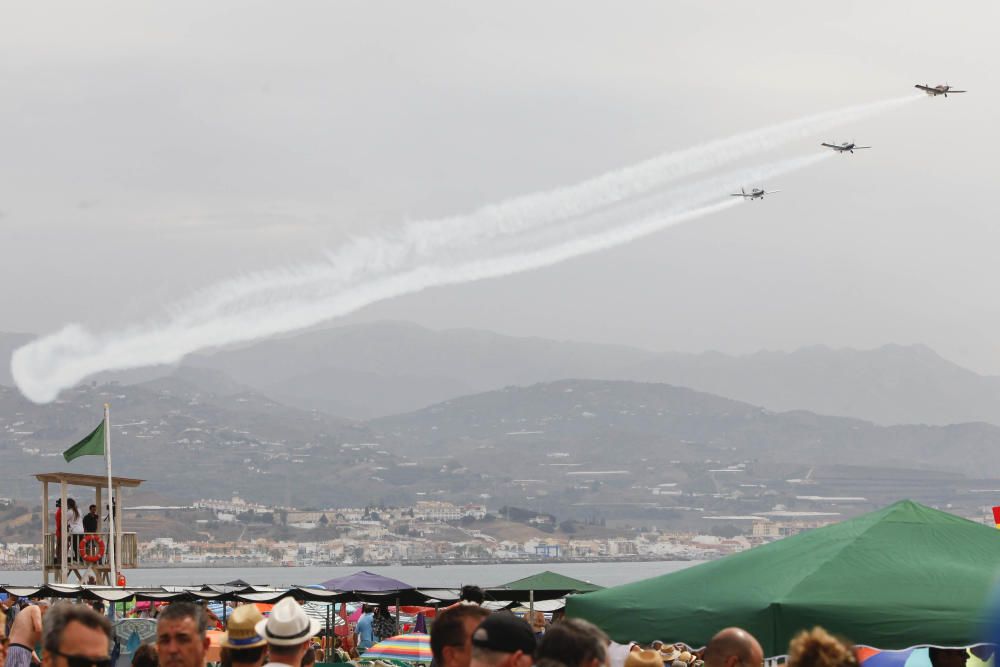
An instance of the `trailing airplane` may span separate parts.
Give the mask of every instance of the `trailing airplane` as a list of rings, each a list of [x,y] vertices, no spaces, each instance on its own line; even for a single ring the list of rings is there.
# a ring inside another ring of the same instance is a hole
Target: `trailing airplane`
[[[947,97],[949,93],[965,93],[965,90],[955,90],[949,85],[943,84],[935,86],[929,86],[925,84],[923,85],[918,84],[914,87],[924,91],[927,95],[934,96],[943,95]]]
[[[762,199],[765,195],[780,192],[780,190],[769,191],[759,188],[754,188],[748,193],[745,188],[741,188],[741,193],[733,193],[729,196],[739,196],[749,200]]]
[[[843,142],[840,144],[833,144],[824,142],[820,145],[830,148],[839,153],[849,152],[853,154],[854,150],[866,149],[870,149],[872,146],[859,146],[852,142]]]

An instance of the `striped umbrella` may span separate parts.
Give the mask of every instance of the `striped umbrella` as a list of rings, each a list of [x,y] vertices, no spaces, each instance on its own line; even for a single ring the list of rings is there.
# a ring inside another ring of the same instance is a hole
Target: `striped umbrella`
[[[432,658],[429,635],[422,633],[412,633],[396,636],[386,639],[376,644],[364,652],[362,659],[365,660],[382,658],[387,659],[403,660],[409,662],[429,663]]]

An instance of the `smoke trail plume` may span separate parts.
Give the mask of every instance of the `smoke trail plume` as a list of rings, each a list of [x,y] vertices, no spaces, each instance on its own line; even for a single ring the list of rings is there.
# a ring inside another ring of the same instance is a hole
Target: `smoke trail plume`
[[[896,98],[823,112],[745,132],[662,155],[576,184],[514,198],[480,208],[468,214],[408,223],[390,237],[379,237],[376,249],[368,237],[349,242],[329,258],[339,268],[330,279],[349,281],[375,264],[382,267],[399,266],[428,257],[446,247],[454,251],[486,241],[587,214],[651,192],[673,181],[715,169],[778,147],[789,142],[830,130],[848,123],[891,110],[926,97],[921,92]],[[267,287],[255,276],[226,283],[223,291],[212,289],[196,294],[191,302],[176,304],[175,315],[194,307],[213,309],[259,293],[262,288],[290,288],[309,278],[294,270],[269,274]],[[367,264],[358,264],[357,257],[365,257]]]
[[[742,186],[809,166],[830,156],[825,152],[809,156],[738,171],[728,175],[677,188],[662,197],[671,203],[655,214],[630,222],[612,219],[596,230],[590,222],[569,219],[545,230],[548,241],[540,245],[532,239],[503,253],[456,261],[446,254],[439,258],[399,261],[405,250],[397,238],[368,238],[322,262],[287,271],[262,272],[220,284],[172,309],[164,321],[147,323],[116,334],[94,335],[74,324],[16,350],[12,359],[12,373],[24,396],[39,403],[54,400],[59,392],[98,372],[177,362],[186,355],[199,350],[248,341],[305,328],[383,300],[437,286],[462,283],[532,270],[626,243],[659,230],[739,205],[740,199],[717,199]],[[435,243],[447,248],[449,238],[436,238]]]

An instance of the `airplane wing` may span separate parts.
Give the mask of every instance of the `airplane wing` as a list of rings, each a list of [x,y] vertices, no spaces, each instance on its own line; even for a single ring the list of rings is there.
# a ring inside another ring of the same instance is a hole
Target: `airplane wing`
[[[948,94],[957,93],[965,93],[968,91],[964,90],[948,90],[947,92]]]
[[[938,92],[937,89],[924,85],[917,84],[913,87],[920,89],[927,92]]]
[[[854,146],[852,150],[867,149],[873,148],[870,146]]]
[[[733,193],[729,195],[732,196],[746,197],[750,195],[742,193]]]
[[[767,191],[763,194],[772,194],[777,193],[782,191],[780,190],[774,190],[772,191]]]
[[[824,142],[820,144],[822,146],[834,149],[838,149],[842,148],[840,146]]]

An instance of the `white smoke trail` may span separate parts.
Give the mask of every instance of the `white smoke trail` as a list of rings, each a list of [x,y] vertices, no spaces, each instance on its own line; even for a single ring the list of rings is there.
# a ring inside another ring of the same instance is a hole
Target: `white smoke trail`
[[[165,322],[145,324],[120,333],[95,336],[74,324],[14,351],[11,370],[23,395],[36,402],[54,401],[59,392],[98,372],[177,362],[186,355],[199,350],[263,338],[305,328],[383,300],[437,286],[462,283],[532,270],[626,243],[670,226],[737,206],[740,200],[728,198],[719,203],[709,203],[735,188],[814,164],[830,155],[821,153],[742,171],[676,189],[671,206],[659,214],[633,222],[582,233],[577,222],[565,222],[558,239],[545,246],[530,245],[517,252],[463,262],[416,262],[399,269],[393,257],[385,262],[378,238],[369,239],[357,256],[349,258],[349,269],[332,262],[318,263],[295,270],[295,284],[290,286],[282,279],[286,272],[261,272],[238,280],[238,299],[216,299],[230,288],[227,283],[219,284],[204,303],[189,303],[190,308],[175,311]],[[246,285],[258,285],[258,292],[251,297],[246,291]]]
[[[374,248],[369,237],[348,242],[328,258],[338,268],[331,280],[348,282],[370,271],[373,264],[388,269],[425,258],[446,247],[456,251],[465,246],[473,246],[486,240],[517,233],[542,225],[583,215],[653,191],[675,180],[705,172],[778,147],[789,142],[833,129],[847,123],[888,111],[927,96],[917,93],[895,98],[823,112],[741,133],[656,157],[576,184],[514,198],[480,208],[468,214],[408,223],[394,233],[380,236]],[[176,304],[173,311],[176,316],[195,308],[213,310],[259,294],[262,288],[273,289],[289,288],[309,283],[310,276],[294,269],[267,273],[268,285],[263,285],[257,274],[226,282],[222,290],[212,288],[198,293],[190,300]],[[357,257],[365,257],[363,264],[356,261]]]

